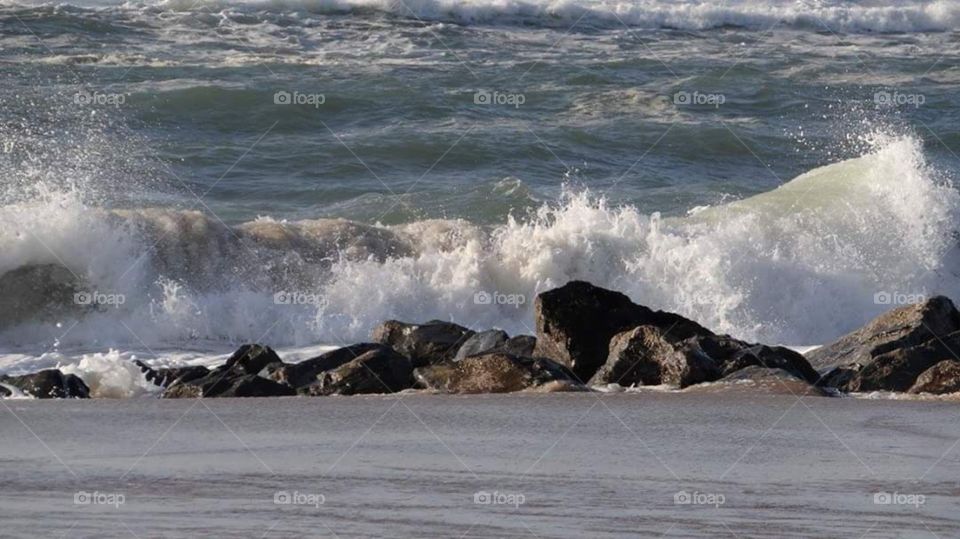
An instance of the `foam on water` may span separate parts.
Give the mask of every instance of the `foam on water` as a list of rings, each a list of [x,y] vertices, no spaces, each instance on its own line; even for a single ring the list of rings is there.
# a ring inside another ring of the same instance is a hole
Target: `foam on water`
[[[536,293],[579,278],[628,293],[635,301],[686,315],[715,330],[744,338],[799,345],[823,342],[857,326],[890,307],[876,302],[875,294],[956,295],[955,240],[960,197],[925,163],[920,142],[912,137],[878,137],[867,155],[813,170],[771,192],[675,218],[644,214],[631,207],[611,207],[598,193],[568,191],[561,203],[541,207],[535,214],[486,229],[463,221],[425,221],[397,226],[372,226],[338,220],[283,222],[266,218],[232,227],[200,213],[158,209],[108,210],[88,206],[75,192],[53,191],[4,207],[0,217],[0,284],[10,307],[2,315],[2,340],[9,353],[102,352],[109,348],[140,351],[195,349],[225,351],[239,342],[258,340],[277,346],[340,344],[365,339],[374,324],[389,318],[417,321],[442,317],[476,328],[501,327],[513,333],[532,333],[532,303]],[[113,352],[100,356],[78,355],[90,366],[116,358]],[[104,377],[105,388],[124,385]],[[504,303],[486,303],[484,292]],[[76,294],[98,297],[90,304]]]

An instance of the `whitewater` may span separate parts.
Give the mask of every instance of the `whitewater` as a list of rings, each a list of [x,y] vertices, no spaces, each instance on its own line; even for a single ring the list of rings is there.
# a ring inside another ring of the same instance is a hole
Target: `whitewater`
[[[860,157],[816,168],[769,192],[720,205],[693,208],[687,216],[665,217],[607,203],[600,193],[568,192],[559,203],[543,205],[531,216],[487,228],[459,220],[431,220],[391,226],[327,219],[280,221],[265,217],[231,227],[201,212],[158,208],[114,210],[88,206],[77,192],[52,191],[4,208],[0,215],[0,284],[7,306],[2,315],[3,369],[14,374],[57,365],[79,373],[104,396],[126,396],[150,390],[128,359],[139,357],[161,364],[216,363],[238,342],[264,341],[298,358],[324,347],[364,341],[375,324],[387,319],[418,321],[440,318],[476,328],[500,327],[513,334],[532,333],[534,296],[575,278],[623,291],[639,303],[683,314],[715,330],[748,339],[797,345],[819,344],[850,330],[890,307],[878,294],[927,296],[958,293],[956,241],[960,195],[925,162],[920,143],[912,137],[876,137],[876,148]],[[483,301],[482,294],[524,298],[511,304]],[[95,298],[84,305],[83,294]]]

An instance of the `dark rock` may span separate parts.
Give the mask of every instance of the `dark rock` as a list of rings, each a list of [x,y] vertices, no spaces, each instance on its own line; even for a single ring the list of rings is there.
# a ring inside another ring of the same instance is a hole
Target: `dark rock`
[[[12,396],[12,391],[8,388],[2,385],[0,385],[0,398]]]
[[[812,384],[819,383],[820,375],[809,363],[803,355],[784,347],[775,347],[756,344],[748,345],[735,353],[727,359],[718,362],[724,376],[748,367],[755,366],[770,369],[777,369],[786,371],[798,378]]]
[[[524,357],[534,357],[536,345],[536,337],[528,335],[520,335],[509,338],[500,349],[509,354]]]
[[[373,329],[372,338],[374,342],[386,345],[409,358],[415,367],[441,363],[452,360],[461,346],[474,332],[457,324],[435,320],[422,324],[410,324],[390,319]]]
[[[231,379],[229,387],[217,394],[212,396],[223,398],[226,397],[265,397],[288,396],[296,395],[297,391],[290,387],[256,375],[247,375],[237,378]]]
[[[324,353],[317,357],[308,359],[298,363],[286,363],[269,365],[261,375],[274,381],[296,388],[305,387],[317,381],[320,374],[339,367],[372,350],[385,350],[389,348],[379,343],[361,343],[344,347]]]
[[[175,383],[182,382],[189,382],[203,377],[209,374],[209,369],[203,366],[189,366],[183,367],[161,368],[154,369],[139,360],[135,360],[135,362],[145,376],[146,380],[151,382],[158,386],[166,388]]]
[[[449,393],[505,393],[526,390],[557,382],[580,387],[574,375],[568,368],[547,358],[535,358],[516,356],[501,352],[493,352],[485,354],[469,356],[458,362],[418,368],[414,372],[418,387]]]
[[[758,365],[751,365],[730,373],[711,385],[721,385],[725,388],[731,387],[738,388],[742,387],[748,389],[752,393],[761,392],[767,394],[776,394],[800,396],[831,396],[826,391],[810,383],[802,377],[792,372],[778,368],[769,368]]]
[[[843,365],[828,372],[823,378],[822,385],[839,389],[848,392],[881,391],[907,391],[914,385],[921,374],[941,361],[955,359],[960,351],[960,331],[951,334],[929,340],[923,344],[894,349],[874,356],[863,362]]]
[[[508,334],[501,330],[488,330],[480,332],[474,334],[464,341],[463,345],[458,350],[453,360],[455,362],[459,361],[471,355],[476,355],[502,348],[507,342],[509,338]]]
[[[614,383],[625,386],[638,385],[654,385],[667,384],[683,388],[692,384],[716,380],[721,377],[721,372],[714,360],[696,347],[678,345],[666,339],[659,328],[645,325],[637,327],[614,336],[610,341],[608,358],[606,362],[596,373],[590,381],[590,385],[603,385]]]
[[[936,364],[925,371],[917,378],[916,382],[909,390],[910,393],[946,394],[960,392],[960,361],[954,360],[945,360]]]
[[[834,342],[807,353],[806,357],[811,364],[822,372],[839,367],[855,371],[874,362],[875,358],[898,349],[918,346],[938,337],[942,337],[960,330],[960,314],[948,297],[936,296],[924,302],[897,308],[882,314],[863,327],[838,339]]]
[[[8,376],[0,377],[0,382],[13,386],[34,397],[40,399],[67,398],[89,398],[89,388],[78,376],[71,374],[64,374],[57,369],[48,369],[34,373],[18,376]]]
[[[376,393],[391,393],[410,388],[413,382],[412,375],[413,366],[408,358],[389,348],[381,347],[366,352],[335,369],[322,373],[317,381],[301,389],[299,392],[310,395],[346,395]]]
[[[242,346],[229,357],[224,365],[225,368],[248,374],[256,374],[263,370],[269,363],[280,363],[281,360],[274,350],[269,347],[259,344],[248,344]]]
[[[710,331],[696,323],[676,314],[653,310],[633,303],[627,296],[580,281],[571,281],[562,287],[542,293],[536,298],[535,308],[537,339],[535,356],[551,358],[570,367],[582,381],[591,378],[607,359],[610,341],[613,336],[641,325],[657,327],[670,341],[686,339],[698,335],[713,335]]]

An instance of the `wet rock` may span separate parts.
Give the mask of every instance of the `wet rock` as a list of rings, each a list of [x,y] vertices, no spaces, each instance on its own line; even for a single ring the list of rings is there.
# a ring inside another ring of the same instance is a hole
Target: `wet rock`
[[[616,335],[610,341],[608,358],[606,362],[591,379],[589,385],[605,385],[613,383],[624,386],[665,384],[680,387],[715,380],[721,377],[721,372],[714,360],[696,347],[678,345],[666,339],[659,328],[645,325],[634,328]]]
[[[949,298],[937,296],[921,303],[900,307],[884,313],[861,328],[844,336],[833,342],[806,354],[807,360],[823,373],[837,368],[843,370],[830,375],[831,380],[843,380],[853,373],[872,364],[878,357],[899,349],[915,347],[938,337],[942,337],[960,330],[960,313]]]
[[[501,330],[488,330],[480,332],[474,334],[465,340],[463,344],[457,352],[453,360],[455,362],[459,361],[471,355],[476,355],[502,348],[507,342],[509,338],[508,334]]]
[[[500,349],[509,354],[524,357],[534,357],[536,345],[536,337],[528,335],[520,335],[509,338]]]
[[[946,394],[960,392],[960,361],[956,360],[945,360],[936,364],[925,371],[918,377],[915,383],[909,390],[910,393]]]
[[[571,281],[562,287],[542,293],[536,298],[535,309],[537,340],[534,356],[551,358],[570,367],[581,380],[589,380],[607,360],[610,341],[615,335],[642,325],[656,327],[671,340],[680,340],[699,335],[713,335],[709,331],[693,321],[672,313],[657,311],[635,304],[626,295],[598,287],[584,281]]]
[[[883,391],[907,391],[917,382],[920,375],[941,361],[956,359],[960,349],[960,331],[945,336],[931,339],[920,345],[898,348],[849,364],[845,364],[830,371],[823,378],[822,385],[835,388],[847,392]]]
[[[12,391],[8,388],[2,385],[0,385],[0,398],[8,397],[12,395]]]
[[[310,395],[347,395],[375,393],[376,394],[397,392],[409,388],[413,384],[412,372],[413,368],[409,358],[387,347],[380,347],[368,351],[334,369],[322,373],[317,381],[300,389],[300,393]]]
[[[287,385],[296,389],[310,385],[318,380],[318,376],[324,372],[337,368],[372,350],[385,350],[389,348],[379,343],[361,343],[344,347],[324,353],[319,356],[295,363],[270,364],[260,375],[279,383]]]
[[[786,371],[797,378],[813,385],[820,381],[820,375],[801,354],[787,348],[754,344],[756,345],[747,345],[728,358],[718,362],[724,376],[752,366]]]
[[[78,376],[71,374],[64,374],[57,369],[48,369],[34,373],[18,376],[0,376],[0,382],[13,386],[34,397],[40,399],[69,398],[80,398],[85,399],[90,397],[88,386]]]
[[[751,365],[735,371],[723,377],[714,384],[699,387],[695,390],[709,391],[717,386],[722,388],[745,389],[752,393],[803,396],[832,396],[827,391],[810,383],[802,377],[792,372],[778,368],[769,368],[758,365]]]
[[[256,374],[263,370],[266,366],[272,363],[283,363],[274,350],[267,346],[259,344],[247,344],[243,345],[228,358],[224,365],[225,368],[231,370],[248,374]]]
[[[505,393],[525,390],[551,383],[559,382],[571,385],[581,386],[569,369],[562,365],[546,358],[535,358],[516,356],[502,352],[494,352],[469,356],[456,363],[441,364],[416,369],[414,373],[418,387],[446,393]]]
[[[414,367],[421,367],[426,365],[442,363],[453,359],[459,349],[474,332],[457,324],[435,320],[422,324],[410,324],[390,319],[376,327],[372,334],[372,340],[377,343],[387,345],[410,359]]]
[[[170,374],[181,374],[181,378],[171,379],[160,397],[167,398],[274,396],[294,394],[293,388],[259,376],[260,372],[283,365],[278,355],[269,347],[258,344],[248,344],[240,347],[223,365],[205,372],[200,368],[190,367],[182,372],[176,371]],[[158,370],[151,375],[155,378],[160,377],[161,382],[168,380],[162,371]]]
[[[178,382],[189,382],[203,377],[209,374],[209,368],[202,366],[189,366],[183,367],[161,368],[153,369],[138,359],[134,361],[144,374],[146,380],[151,382],[158,386],[166,388]]]
[[[256,375],[247,375],[229,380],[229,386],[222,391],[214,395],[208,395],[222,398],[229,397],[265,397],[288,396],[296,395],[298,393],[293,388]]]

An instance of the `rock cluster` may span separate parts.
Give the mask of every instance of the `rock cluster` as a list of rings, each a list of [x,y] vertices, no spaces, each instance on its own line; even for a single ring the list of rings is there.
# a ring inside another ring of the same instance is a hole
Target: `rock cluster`
[[[512,336],[499,329],[477,332],[454,323],[434,320],[419,325],[389,319],[373,329],[370,342],[349,345],[297,363],[284,363],[272,348],[259,344],[242,345],[222,366],[211,369],[200,366],[155,369],[137,361],[147,380],[163,388],[163,398],[303,396],[378,394],[415,389],[446,393],[490,393],[585,390],[590,387],[661,385],[682,388],[694,386],[705,389],[732,386],[759,391],[819,395],[878,390],[938,394],[960,392],[960,313],[945,296],[889,311],[859,329],[805,355],[786,348],[748,342],[715,333],[682,316],[637,305],[625,295],[578,280],[539,295],[535,301],[536,336]],[[87,398],[90,391],[80,378],[52,369],[22,376],[0,376],[0,396],[9,396],[13,388],[38,398]]]

